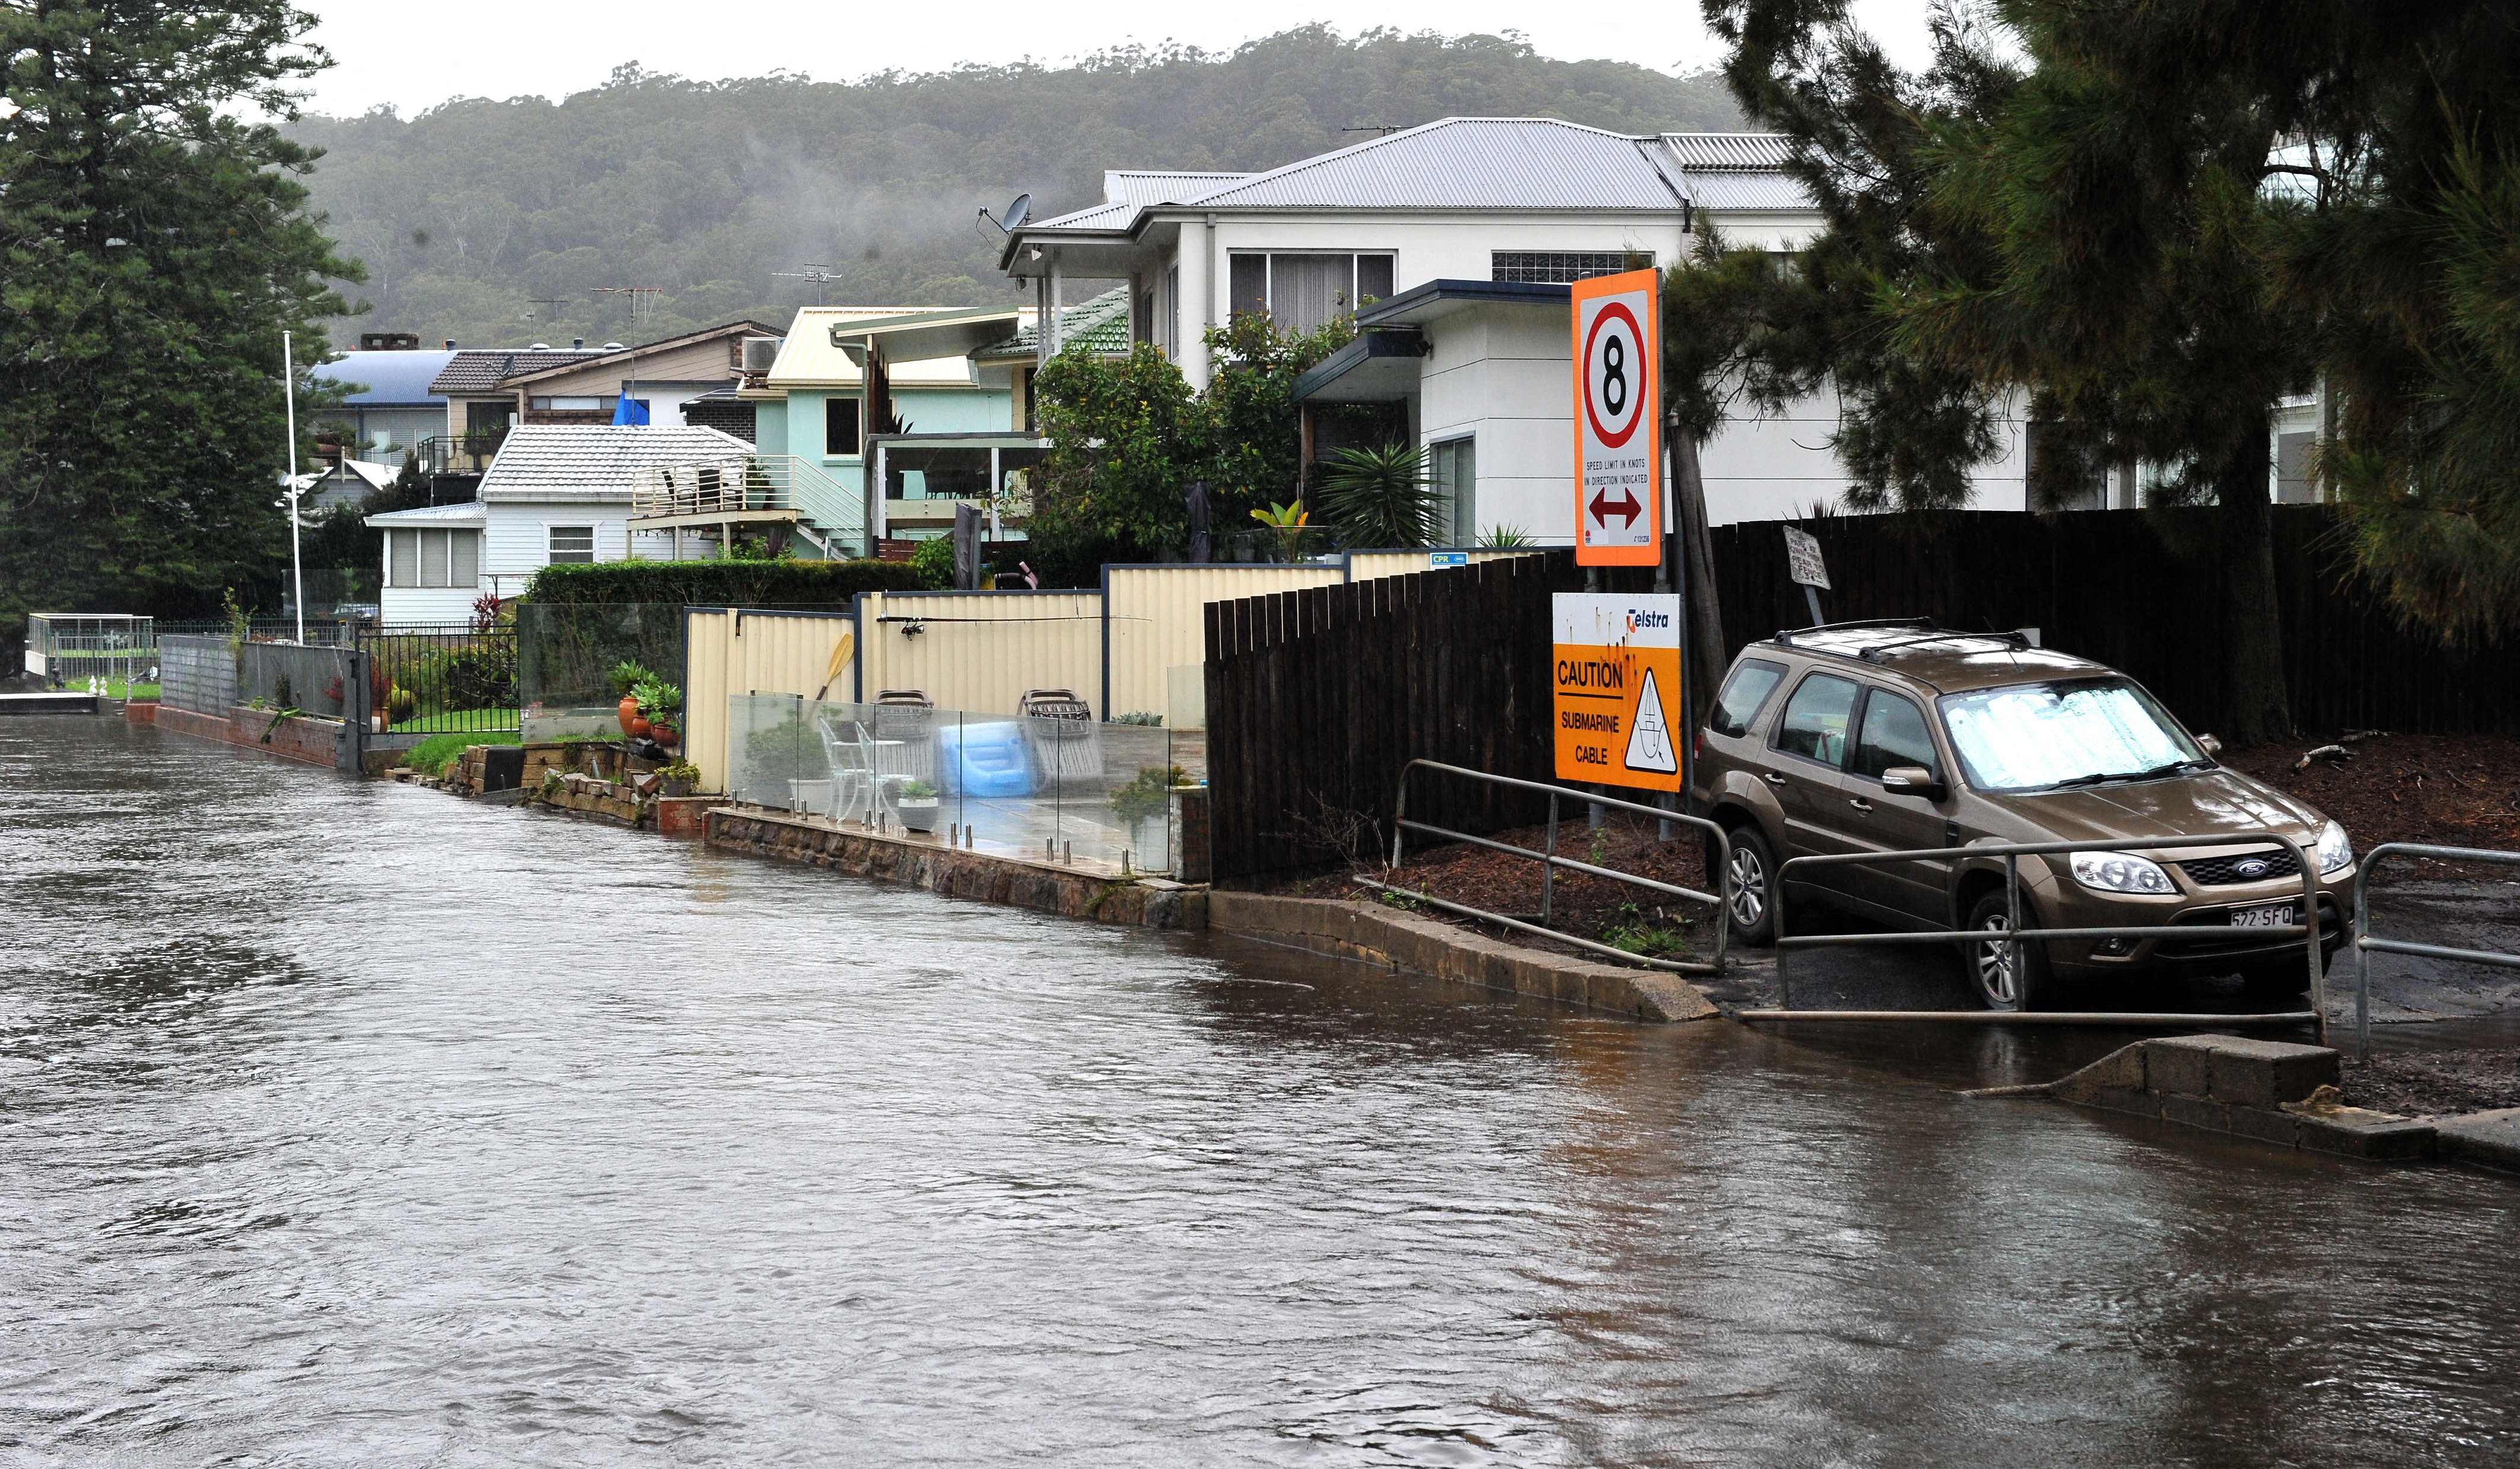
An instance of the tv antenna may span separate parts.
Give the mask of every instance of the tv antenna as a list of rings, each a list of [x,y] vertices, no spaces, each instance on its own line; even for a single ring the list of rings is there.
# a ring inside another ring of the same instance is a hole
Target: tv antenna
[[[799,279],[817,288],[817,295],[826,298],[822,303],[828,304],[828,286],[841,279],[841,272],[834,267],[818,262],[805,262],[799,270],[787,272],[772,272],[774,278]]]
[[[660,304],[663,288],[651,286],[634,286],[630,287],[595,288],[589,294],[600,295],[623,295],[628,297],[634,325],[645,325],[652,322]]]
[[[559,314],[558,307],[565,302],[567,298],[528,298],[529,308],[524,314],[524,320],[537,320],[538,313],[529,307],[539,306],[548,308],[547,315],[556,320]]]
[[[1352,133],[1372,132],[1381,136],[1387,136],[1398,131],[1405,130],[1406,124],[1372,123],[1343,127],[1338,130],[1341,134]]]
[[[986,221],[997,229],[1003,238],[1029,221],[1033,197],[1027,192],[1019,194],[1008,204],[1001,213],[994,215],[984,207],[978,210],[978,219]]]

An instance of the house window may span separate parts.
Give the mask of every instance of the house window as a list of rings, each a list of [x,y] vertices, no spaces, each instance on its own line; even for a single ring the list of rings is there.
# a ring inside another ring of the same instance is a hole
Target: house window
[[[827,456],[853,456],[862,453],[861,425],[861,401],[853,397],[833,397],[826,400],[826,446],[824,452]]]
[[[1441,545],[1467,546],[1476,540],[1475,486],[1475,437],[1465,436],[1431,444],[1431,469],[1441,502],[1437,531]]]
[[[595,528],[590,526],[554,526],[548,528],[548,562],[553,565],[569,564],[592,564],[595,560]]]
[[[396,588],[471,588],[478,584],[479,531],[467,529],[387,529],[387,585]]]
[[[1231,256],[1229,286],[1233,313],[1266,312],[1282,331],[1310,332],[1355,310],[1362,301],[1389,298],[1394,284],[1394,257],[1388,253],[1236,252]]]
[[[528,398],[528,406],[533,410],[590,412],[605,411],[612,406],[610,400],[598,396],[533,396]]]
[[[1641,254],[1624,252],[1515,252],[1492,251],[1492,281],[1503,283],[1566,284],[1642,267],[1647,262]]]
[[[1177,358],[1179,345],[1177,329],[1180,295],[1180,272],[1177,265],[1167,269],[1158,307],[1157,323],[1153,340],[1168,359]]]

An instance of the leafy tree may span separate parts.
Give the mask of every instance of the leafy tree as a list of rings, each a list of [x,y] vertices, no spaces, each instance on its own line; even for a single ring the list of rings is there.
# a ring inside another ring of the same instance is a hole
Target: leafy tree
[[[284,403],[277,376],[284,328],[320,344],[319,321],[348,309],[324,278],[357,279],[358,265],[334,253],[299,181],[317,154],[241,114],[292,115],[291,84],[328,64],[324,53],[299,41],[313,18],[281,0],[238,0],[214,9],[141,0],[31,0],[0,10],[0,59],[13,111],[0,117],[0,620],[43,605],[166,611],[205,609],[225,583],[267,584],[286,556],[287,523],[270,506],[283,454]]]
[[[1179,553],[1189,538],[1188,487],[1198,481],[1211,486],[1211,526],[1223,528],[1278,497],[1299,502],[1302,466],[1298,411],[1291,392],[1295,379],[1355,335],[1345,317],[1308,334],[1281,334],[1264,313],[1244,313],[1205,337],[1216,363],[1207,391],[1194,394],[1180,370],[1151,344],[1138,343],[1126,357],[1104,358],[1072,344],[1045,366],[1035,382],[1043,434],[1050,442],[1028,534],[1041,547],[1048,575],[1073,585],[1103,561],[1148,559]]]

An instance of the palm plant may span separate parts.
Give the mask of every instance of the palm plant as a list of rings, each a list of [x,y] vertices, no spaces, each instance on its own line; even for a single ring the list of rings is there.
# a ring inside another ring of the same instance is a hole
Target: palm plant
[[[1423,448],[1394,444],[1379,447],[1337,449],[1324,459],[1317,501],[1340,541],[1350,547],[1421,547],[1433,542],[1439,530],[1443,500]]]

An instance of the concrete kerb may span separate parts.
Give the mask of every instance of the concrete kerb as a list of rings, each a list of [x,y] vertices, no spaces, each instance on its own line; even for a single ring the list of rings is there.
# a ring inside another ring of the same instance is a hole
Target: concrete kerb
[[[2342,1054],[2334,1049],[2218,1034],[2153,1038],[2129,1045],[2052,1083],[1982,1089],[1964,1094],[1981,1097],[2042,1096],[2092,1109],[2144,1117],[2282,1146],[2382,1162],[2407,1162],[2445,1158],[2520,1171],[2520,1108],[2443,1119],[2413,1119],[2343,1105],[2338,1100]]]
[[[1696,987],[1678,976],[1563,956],[1506,942],[1426,916],[1361,901],[1218,891],[1208,895],[1208,925],[1215,929],[1456,982],[1543,998],[1645,1022],[1682,1022],[1711,1018],[1721,1013]]]

